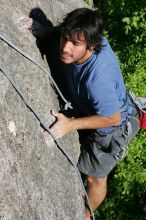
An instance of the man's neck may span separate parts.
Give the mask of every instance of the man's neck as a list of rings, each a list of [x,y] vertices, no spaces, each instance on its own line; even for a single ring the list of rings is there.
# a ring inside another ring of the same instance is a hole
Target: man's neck
[[[81,64],[87,61],[92,55],[94,51],[95,50],[87,50],[87,52],[82,58],[75,62],[75,64]]]

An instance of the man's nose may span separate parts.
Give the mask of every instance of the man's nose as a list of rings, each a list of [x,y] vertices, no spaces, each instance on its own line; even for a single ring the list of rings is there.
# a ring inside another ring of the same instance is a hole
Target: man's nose
[[[71,50],[72,46],[72,42],[70,41],[64,41],[63,44],[63,48],[62,48],[64,52],[69,52]]]

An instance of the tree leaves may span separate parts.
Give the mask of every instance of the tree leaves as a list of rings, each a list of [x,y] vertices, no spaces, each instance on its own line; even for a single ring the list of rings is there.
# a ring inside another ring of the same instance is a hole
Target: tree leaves
[[[138,0],[129,0],[97,0],[93,1],[96,5],[97,9],[101,14],[105,22],[105,32],[107,37],[119,60],[126,85],[129,88],[138,96],[146,97],[146,26],[146,9],[145,0],[136,1]],[[107,198],[101,207],[97,210],[96,214],[98,220],[127,220],[131,219],[136,220],[144,220],[146,215],[146,130],[140,130],[138,134],[129,146],[129,154],[123,161],[122,160],[109,177],[110,178]]]

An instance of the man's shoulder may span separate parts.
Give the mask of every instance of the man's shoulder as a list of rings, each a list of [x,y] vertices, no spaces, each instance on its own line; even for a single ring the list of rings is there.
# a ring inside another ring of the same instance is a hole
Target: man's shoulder
[[[105,37],[103,37],[102,42],[102,47],[100,52],[99,53],[99,59],[104,59],[104,63],[106,61],[110,62],[113,61],[117,61],[117,59],[115,53],[112,48],[108,41]]]
[[[110,46],[106,38],[103,38],[103,46],[100,52],[95,52],[94,59],[94,63],[91,64],[94,64],[90,66],[88,76],[88,85],[92,86],[92,84],[98,83],[99,86],[99,84],[109,80],[109,81],[117,78],[121,72],[119,63],[117,58],[114,52]]]
[[[95,52],[96,60],[95,65],[94,65],[97,72],[104,74],[105,73],[113,71],[115,68],[115,70],[119,69],[119,63],[115,53],[111,47],[108,41],[104,36],[103,38],[101,51],[99,52]]]

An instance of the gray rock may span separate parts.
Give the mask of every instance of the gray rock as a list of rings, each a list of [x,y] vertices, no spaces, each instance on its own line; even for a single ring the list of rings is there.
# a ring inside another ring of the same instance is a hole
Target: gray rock
[[[5,76],[0,71],[0,220],[7,220],[84,220],[84,202],[82,197],[83,191],[77,174],[75,170],[53,141],[46,143],[42,134],[42,129],[39,122],[32,112],[28,109],[16,91]],[[28,15],[32,8],[36,7],[40,7],[48,17],[55,25],[62,20],[63,16],[69,11],[75,8],[85,6],[85,3],[81,0],[63,0],[37,0],[33,1],[23,0],[19,1],[17,0],[9,1],[1,0],[0,14],[1,14],[0,34],[5,37],[46,68],[49,69],[47,62],[43,60],[39,51],[36,45],[35,39],[29,31],[21,30],[18,24],[20,17]],[[33,104],[34,106],[43,116],[48,125],[52,124],[54,118],[50,113],[51,109],[59,110],[59,105],[56,93],[54,91],[46,74],[37,67],[1,40],[0,43],[0,65],[8,71],[21,90]],[[76,163],[79,155],[79,147],[78,136],[75,131],[60,140],[66,150],[72,157]]]

